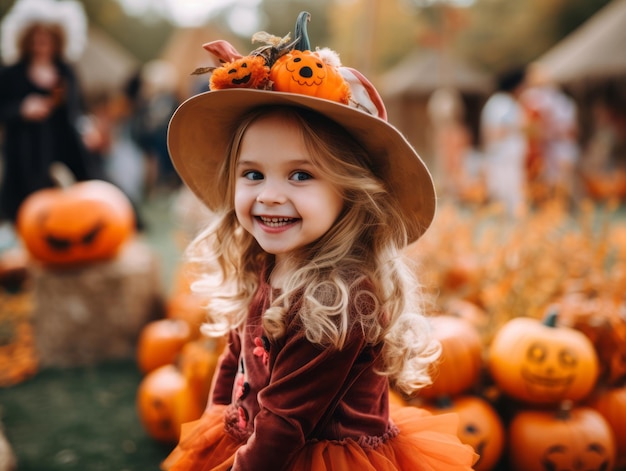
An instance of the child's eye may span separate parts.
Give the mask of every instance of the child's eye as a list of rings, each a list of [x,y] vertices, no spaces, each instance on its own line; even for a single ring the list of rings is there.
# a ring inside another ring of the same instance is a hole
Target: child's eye
[[[246,171],[243,173],[243,177],[250,180],[262,180],[264,175],[260,172],[253,170],[249,170],[251,171]]]
[[[302,171],[296,171],[298,172],[294,172],[291,176],[291,179],[297,181],[303,181],[308,180],[313,178],[314,177],[310,174],[306,172]]]

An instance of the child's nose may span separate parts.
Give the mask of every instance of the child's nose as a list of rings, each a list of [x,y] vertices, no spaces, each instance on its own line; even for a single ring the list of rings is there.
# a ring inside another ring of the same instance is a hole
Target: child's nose
[[[264,185],[262,191],[257,195],[256,202],[268,205],[280,204],[284,204],[287,200],[285,193],[282,191],[278,185]]]

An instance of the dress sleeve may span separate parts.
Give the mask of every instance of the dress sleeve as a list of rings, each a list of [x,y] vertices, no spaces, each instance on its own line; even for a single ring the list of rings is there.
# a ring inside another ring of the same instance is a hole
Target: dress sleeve
[[[354,367],[364,346],[364,340],[360,332],[352,336],[346,346],[341,350],[334,348],[323,348],[308,341],[297,327],[290,327],[285,337],[286,341],[276,356],[272,370],[269,385],[259,392],[260,411],[254,422],[254,432],[248,441],[237,453],[232,471],[274,471],[283,469],[302,446],[333,403],[334,399],[355,372]]]
[[[219,365],[213,381],[211,396],[209,402],[209,407],[214,404],[226,405],[231,404],[234,382],[239,366],[239,362],[241,347],[241,342],[239,334],[235,329],[230,332],[227,345],[219,360]]]

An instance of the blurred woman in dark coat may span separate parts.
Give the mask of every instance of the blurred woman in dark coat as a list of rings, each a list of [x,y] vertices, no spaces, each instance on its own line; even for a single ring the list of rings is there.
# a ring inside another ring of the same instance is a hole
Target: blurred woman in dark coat
[[[3,167],[0,188],[0,217],[14,222],[20,205],[28,195],[37,190],[55,185],[49,174],[49,165],[56,160],[66,164],[79,181],[101,177],[99,159],[87,149],[97,147],[98,136],[83,114],[80,90],[71,62],[79,58],[85,46],[87,24],[82,5],[74,0],[18,0],[1,24],[2,33],[1,42],[4,68],[0,70],[0,121],[3,126],[2,147]]]

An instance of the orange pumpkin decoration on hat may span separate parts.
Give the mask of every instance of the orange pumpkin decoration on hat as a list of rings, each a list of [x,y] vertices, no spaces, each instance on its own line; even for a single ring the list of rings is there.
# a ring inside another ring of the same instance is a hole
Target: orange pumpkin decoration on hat
[[[213,90],[231,88],[249,88],[264,89],[269,80],[269,76],[270,68],[266,65],[265,60],[262,56],[246,56],[227,63],[213,71],[210,81],[210,88]]]
[[[296,93],[327,99],[345,104],[348,104],[351,97],[351,88],[340,72],[341,63],[337,53],[328,48],[312,51],[307,31],[307,24],[311,16],[306,12],[302,12],[297,18],[295,30],[296,40],[291,51],[280,55],[271,67],[270,78],[274,91]]]
[[[326,49],[314,52],[309,50],[301,51],[295,50],[279,58],[270,70],[270,79],[273,83],[273,90],[284,92],[298,93],[336,101],[341,103],[348,104],[350,97],[350,89],[338,68],[338,56],[332,51]]]
[[[341,63],[337,53],[327,48],[311,51],[306,25],[310,18],[308,12],[302,12],[297,18],[295,31],[296,39],[289,43],[289,36],[281,38],[261,32],[253,36],[253,40],[266,43],[246,56],[240,55],[231,45],[223,41],[215,41],[202,46],[222,63],[221,67],[198,68],[195,73],[213,72],[210,81],[210,90],[216,90],[236,88],[267,89],[282,92],[297,93],[349,104],[352,89],[340,71]]]

